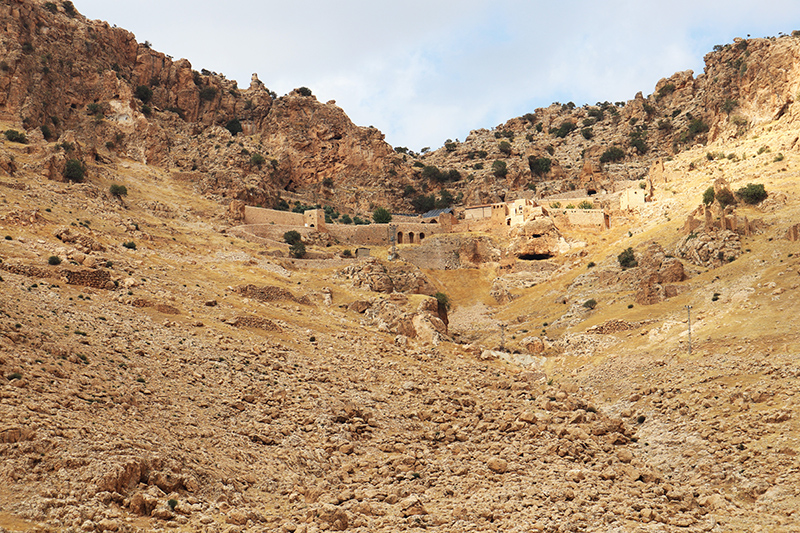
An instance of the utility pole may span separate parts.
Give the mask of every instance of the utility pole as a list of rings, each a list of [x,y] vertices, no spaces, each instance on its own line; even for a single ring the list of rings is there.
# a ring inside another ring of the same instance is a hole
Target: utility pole
[[[691,313],[692,305],[686,305],[688,320],[687,322],[688,326],[688,354],[691,355],[692,353],[692,349],[691,326]]]
[[[391,250],[388,259],[389,261],[393,261],[396,259],[397,255],[396,240],[397,242],[397,225],[389,224],[387,229],[388,235],[388,239],[391,245]]]

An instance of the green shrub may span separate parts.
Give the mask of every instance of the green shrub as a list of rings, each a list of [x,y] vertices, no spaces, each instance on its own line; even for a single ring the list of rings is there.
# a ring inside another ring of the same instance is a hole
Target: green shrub
[[[250,159],[250,163],[252,166],[256,166],[260,168],[264,164],[266,160],[265,159],[261,154],[255,153],[251,155]]]
[[[748,183],[746,186],[741,188],[736,191],[736,195],[743,201],[748,204],[755,205],[767,198],[767,193],[763,184],[756,184]]]
[[[83,181],[85,174],[85,168],[83,164],[80,160],[75,159],[71,159],[67,161],[64,172],[64,177],[73,182],[79,182]]]
[[[437,167],[432,165],[424,166],[420,176],[424,179],[428,179],[436,181],[443,181],[441,178],[441,171]]]
[[[387,224],[391,222],[392,216],[386,208],[380,207],[373,211],[372,218],[375,223],[382,224]]]
[[[583,307],[589,309],[594,309],[597,305],[597,301],[594,299],[589,299],[583,303]]]
[[[27,139],[24,133],[19,132],[15,130],[9,129],[4,132],[5,136],[10,142],[14,142],[23,144],[27,144]]]
[[[591,261],[587,264],[587,268],[592,268],[596,266],[596,263],[594,261]]]
[[[352,223],[352,221],[351,217],[347,214],[343,214],[341,217],[341,222],[348,225]]]
[[[457,144],[452,142],[448,142],[444,144],[444,146],[447,152],[454,152],[457,148]]]
[[[554,209],[558,209],[561,208],[561,203],[557,201],[556,202],[552,202],[550,205],[550,207]]]
[[[44,7],[46,9],[52,13],[56,13],[57,11],[57,6],[55,3],[51,2],[45,2]]]
[[[171,510],[175,511],[174,510],[178,503],[178,501],[174,499],[169,499],[167,503]]]
[[[149,117],[152,113],[152,108],[148,105],[142,105],[140,109],[141,113],[146,116]]]
[[[209,101],[213,101],[216,97],[218,91],[213,87],[205,87],[200,90],[199,96],[201,100]]]
[[[780,162],[784,160],[784,155],[781,153],[779,153],[774,157],[773,162]]]
[[[503,178],[507,176],[508,172],[507,165],[504,161],[499,160],[495,160],[492,165],[492,171],[495,176],[499,178]]]
[[[411,200],[411,204],[417,213],[424,213],[431,210],[435,208],[436,201],[435,196],[431,194],[432,195],[421,195],[417,196]]]
[[[629,247],[618,255],[618,261],[621,267],[624,269],[635,267],[638,265],[638,261],[636,260],[633,248]]]
[[[122,246],[128,249],[135,250],[137,249],[136,243],[132,241],[130,241],[122,244]]]
[[[322,185],[327,188],[333,188],[334,184],[333,178],[327,177],[322,180]]]
[[[22,374],[18,372],[13,372],[7,376],[7,379],[10,381],[14,380],[18,380],[22,378]]]
[[[565,209],[574,209],[577,207],[574,204],[570,203],[568,203],[565,207]]]
[[[352,257],[352,252],[350,249],[346,249],[342,251],[342,257],[348,258]]]
[[[148,104],[152,98],[153,94],[152,89],[146,85],[138,85],[135,90],[134,95],[139,100],[143,103]]]
[[[498,148],[502,153],[507,154],[507,155],[511,153],[512,148],[510,143],[506,141],[501,141],[498,146]]]
[[[308,88],[304,86],[297,89],[298,92],[301,96],[308,97],[312,96],[312,91]]]
[[[51,130],[48,125],[43,125],[41,126],[40,127],[40,131],[41,131],[44,138],[44,139],[49,140],[51,139],[53,135]]]
[[[65,1],[61,3],[64,9],[68,16],[73,17],[77,15],[77,11],[74,6],[72,2],[68,0]]]
[[[539,158],[534,156],[529,156],[528,161],[529,167],[532,173],[541,176],[546,174],[550,172],[552,165],[552,161],[550,158],[544,157]]]
[[[715,198],[715,192],[713,187],[709,187],[704,191],[702,201],[706,206],[710,206],[714,202]]]
[[[584,209],[584,210],[588,209],[592,209],[594,208],[593,203],[587,200],[583,200],[577,205],[578,209]]]
[[[58,256],[54,255],[48,258],[48,264],[51,265],[55,266],[61,264],[61,260]]]
[[[109,192],[114,196],[119,197],[127,195],[127,189],[125,185],[111,184]]]
[[[301,242],[302,236],[297,230],[291,230],[284,233],[283,238],[287,244],[292,245],[298,242]]]
[[[671,83],[668,83],[663,86],[659,90],[657,94],[658,98],[662,98],[674,92],[676,88],[675,84]]]
[[[721,110],[726,113],[729,114],[737,107],[738,107],[738,101],[727,98],[724,102],[721,107]]]
[[[243,132],[243,128],[240,122],[236,117],[227,122],[225,128],[234,136],[238,134]]]
[[[720,205],[723,209],[727,206],[736,204],[736,200],[734,195],[729,189],[725,188],[720,190],[716,195],[716,201],[718,201]]]
[[[441,292],[436,292],[435,296],[440,306],[446,308],[444,309],[450,310],[451,306],[451,304],[448,297],[445,293]]]
[[[289,251],[290,255],[294,258],[303,258],[306,254],[306,250],[305,245],[301,242],[296,242],[290,246]]]
[[[571,132],[577,128],[577,126],[574,122],[566,121],[557,128],[552,128],[548,131],[555,136],[560,138],[564,138]]]
[[[601,163],[615,162],[620,160],[625,157],[625,153],[620,147],[612,146],[603,152],[600,158]]]
[[[581,135],[585,138],[583,139],[589,140],[593,138],[594,136],[593,131],[591,127],[586,127],[581,130]]]

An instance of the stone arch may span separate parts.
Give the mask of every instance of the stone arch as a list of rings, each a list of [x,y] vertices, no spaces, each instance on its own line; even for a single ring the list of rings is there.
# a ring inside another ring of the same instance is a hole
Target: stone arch
[[[397,244],[403,244],[403,232],[398,232],[397,237]]]
[[[418,237],[418,242],[420,242],[420,244],[425,237],[425,233],[420,233]]]
[[[414,232],[409,232],[408,235],[408,239],[409,243],[414,243]]]

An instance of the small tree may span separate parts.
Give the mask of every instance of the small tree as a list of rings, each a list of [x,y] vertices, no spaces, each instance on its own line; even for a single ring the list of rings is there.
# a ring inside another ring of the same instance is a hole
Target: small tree
[[[736,196],[742,199],[745,203],[753,205],[757,204],[767,198],[767,193],[763,184],[756,184],[748,183],[746,186],[741,188],[736,191]]]
[[[729,189],[725,188],[719,191],[716,195],[716,199],[720,205],[723,209],[727,206],[736,204],[736,200],[734,195]]]
[[[5,136],[10,142],[14,142],[23,144],[27,144],[27,139],[24,133],[19,132],[15,130],[9,129],[4,132]]]
[[[351,217],[347,214],[343,214],[341,217],[341,222],[348,225],[352,223],[352,221]]]
[[[227,122],[225,128],[235,137],[238,133],[243,133],[243,127],[238,119],[234,118]]]
[[[135,90],[135,97],[145,104],[149,103],[153,96],[153,92],[151,88],[146,85],[138,85]]]
[[[391,222],[392,216],[386,208],[380,207],[373,211],[372,217],[374,222],[380,224],[387,224]]]
[[[715,198],[715,192],[713,187],[709,187],[704,191],[702,201],[706,206],[710,206],[714,202]]]
[[[539,176],[542,176],[550,172],[552,165],[552,161],[550,158],[544,157],[539,158],[534,156],[529,156],[528,161],[529,167],[532,173]]]
[[[589,299],[583,303],[583,307],[591,310],[595,308],[598,302],[594,299]]]
[[[64,172],[64,177],[73,182],[79,182],[83,181],[85,174],[85,168],[81,161],[75,159],[71,159],[67,161]]]
[[[507,154],[507,155],[511,153],[512,148],[510,143],[506,141],[501,141],[498,146],[498,148],[502,153]]]
[[[114,196],[119,198],[123,196],[127,195],[127,189],[124,185],[112,184],[110,187],[110,193]]]
[[[618,257],[618,261],[620,265],[623,269],[631,268],[637,266],[638,262],[635,257],[634,250],[630,247],[629,247],[621,253],[620,253]]]
[[[601,155],[600,160],[601,163],[614,162],[623,159],[625,156],[625,152],[620,148],[615,146],[608,149]]]
[[[60,258],[54,255],[49,257],[48,262],[49,265],[54,265],[52,266],[58,265],[62,262]]]
[[[286,243],[290,245],[293,245],[301,241],[302,238],[300,233],[294,230],[291,230],[284,233],[283,238]]]
[[[312,91],[308,88],[304,86],[299,88],[298,87],[297,91],[301,96],[308,97],[312,96]]]
[[[441,292],[436,292],[435,296],[440,306],[446,309],[446,310],[450,310],[451,304],[448,297],[445,293]]]
[[[297,258],[303,258],[306,254],[306,250],[305,246],[302,242],[298,241],[290,246],[289,252],[292,257]]]
[[[507,164],[503,161],[499,160],[495,160],[492,165],[492,170],[495,177],[502,178],[506,177],[508,173]]]
[[[255,153],[251,155],[250,160],[250,164],[259,168],[265,163],[265,159],[261,154]]]

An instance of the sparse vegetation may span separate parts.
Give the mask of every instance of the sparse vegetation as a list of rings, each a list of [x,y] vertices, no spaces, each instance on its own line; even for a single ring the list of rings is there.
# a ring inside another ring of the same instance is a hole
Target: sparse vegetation
[[[511,144],[506,141],[501,141],[498,146],[499,151],[507,155],[510,155],[512,149]]]
[[[502,178],[506,177],[508,173],[507,164],[503,161],[499,160],[495,160],[492,165],[492,171],[495,177]]]
[[[758,204],[768,197],[767,193],[763,184],[758,184],[748,183],[746,186],[741,188],[736,191],[736,196],[746,203],[752,205]]]
[[[134,92],[134,96],[142,102],[146,104],[149,103],[153,96],[153,92],[151,88],[146,85],[138,85]]]
[[[111,184],[109,191],[112,196],[119,197],[127,195],[128,193],[126,186],[117,184]]]
[[[121,245],[124,247],[131,250],[136,250],[137,248],[137,246],[135,242],[131,241],[127,242],[125,242]]]
[[[600,158],[600,163],[606,163],[619,161],[625,157],[625,153],[620,147],[612,146],[603,152]]]
[[[53,255],[48,258],[48,264],[53,266],[60,265],[62,261],[61,260],[58,256],[54,255]]]
[[[564,138],[571,132],[577,128],[577,125],[573,122],[569,121],[565,121],[557,128],[550,128],[549,133],[559,138]]]
[[[443,306],[446,310],[450,310],[451,305],[450,301],[448,297],[445,293],[441,292],[436,292],[435,297],[439,303],[442,308]]]
[[[253,153],[250,157],[250,165],[253,166],[260,168],[262,167],[266,160],[262,155],[257,153]]]
[[[300,241],[290,245],[289,252],[293,258],[300,259],[306,256],[306,249],[304,243]]]
[[[702,201],[706,206],[710,206],[714,202],[715,198],[715,192],[713,187],[709,187],[704,191]]]
[[[76,159],[69,159],[66,164],[64,172],[64,177],[73,182],[82,182],[85,176],[85,167],[81,161]]]
[[[597,301],[594,299],[589,299],[583,303],[583,307],[592,310],[593,308],[594,310],[597,305]]]
[[[292,245],[298,242],[301,242],[302,238],[301,234],[295,230],[291,230],[284,233],[283,238],[287,244]]]
[[[216,98],[217,94],[217,90],[213,87],[208,86],[200,90],[199,95],[200,99],[206,101],[212,101]]]
[[[23,144],[27,144],[27,138],[24,133],[11,129],[4,131],[5,136],[8,141]]]
[[[577,208],[585,210],[592,209],[594,208],[593,203],[587,200],[582,200],[582,201],[578,203]]]
[[[529,156],[528,161],[529,167],[532,173],[538,176],[543,176],[550,172],[552,164],[552,159],[545,157],[541,157]]]
[[[628,248],[618,255],[618,261],[621,267],[624,269],[632,268],[638,266],[638,262],[635,257],[634,251],[632,247],[628,247]]]
[[[301,87],[297,89],[297,91],[301,96],[308,97],[312,96],[312,91],[308,88],[304,86]]]
[[[243,133],[243,128],[239,119],[235,118],[227,122],[225,127],[231,134],[231,135],[235,136],[239,133]]]
[[[387,209],[382,207],[378,207],[373,211],[372,216],[373,221],[378,224],[386,224],[390,223],[392,219],[392,215]]]

